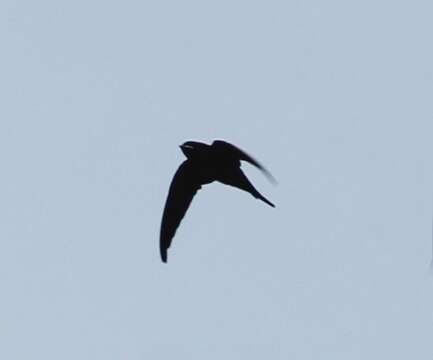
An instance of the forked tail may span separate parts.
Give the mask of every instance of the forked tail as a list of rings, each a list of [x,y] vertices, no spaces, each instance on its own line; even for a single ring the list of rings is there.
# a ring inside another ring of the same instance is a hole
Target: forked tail
[[[262,195],[261,195],[258,191],[256,195],[253,194],[254,197],[260,200],[261,200],[272,207],[276,208],[275,207],[275,206],[272,202],[267,199]]]

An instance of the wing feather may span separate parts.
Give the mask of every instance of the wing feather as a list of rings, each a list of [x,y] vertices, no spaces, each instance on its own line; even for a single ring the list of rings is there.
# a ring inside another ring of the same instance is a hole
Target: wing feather
[[[229,153],[233,156],[240,160],[246,161],[261,170],[268,179],[274,184],[278,183],[276,180],[268,170],[256,160],[244,151],[234,145],[224,141],[220,140],[215,140],[211,145],[220,151],[223,151]]]
[[[177,229],[179,226],[196,193],[201,187],[199,182],[197,169],[193,162],[186,160],[180,166],[176,172],[171,183],[168,194],[162,218],[160,234],[160,252],[162,261],[167,263],[167,250],[170,246]]]

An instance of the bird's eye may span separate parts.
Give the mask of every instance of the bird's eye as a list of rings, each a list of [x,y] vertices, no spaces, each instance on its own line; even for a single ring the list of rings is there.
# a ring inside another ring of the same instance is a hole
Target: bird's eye
[[[192,149],[195,148],[191,145],[183,145],[183,147],[188,149]]]

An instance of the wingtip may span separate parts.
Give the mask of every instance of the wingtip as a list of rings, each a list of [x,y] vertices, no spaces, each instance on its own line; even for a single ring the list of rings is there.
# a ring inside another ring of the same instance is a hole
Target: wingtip
[[[161,259],[163,263],[167,263],[167,251],[165,250],[161,250]]]
[[[268,179],[273,186],[277,186],[278,185],[278,181],[276,180],[274,176],[267,171],[266,170],[265,174]]]

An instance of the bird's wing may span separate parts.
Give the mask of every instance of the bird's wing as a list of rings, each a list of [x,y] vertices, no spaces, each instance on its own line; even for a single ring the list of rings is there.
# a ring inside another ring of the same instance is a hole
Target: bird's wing
[[[224,141],[220,140],[215,140],[212,144],[213,147],[219,151],[225,152],[235,157],[239,160],[247,161],[248,162],[256,167],[261,170],[264,174],[272,183],[276,184],[277,182],[276,180],[268,170],[256,160],[244,151],[240,149],[234,145]]]
[[[169,247],[178,227],[184,216],[195,194],[201,187],[198,177],[198,173],[196,165],[190,161],[186,160],[180,166],[176,172],[171,183],[162,218],[160,234],[160,248],[161,258],[163,262],[167,262],[167,250]]]

